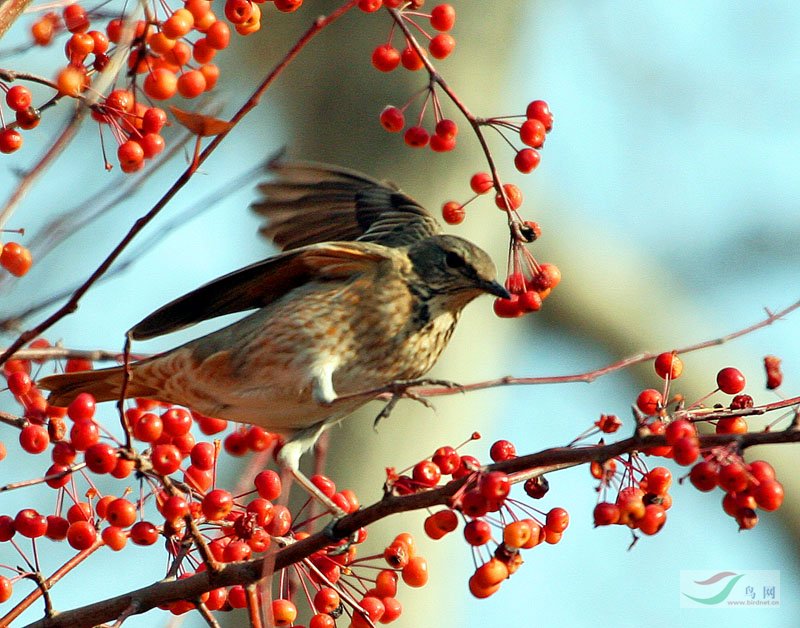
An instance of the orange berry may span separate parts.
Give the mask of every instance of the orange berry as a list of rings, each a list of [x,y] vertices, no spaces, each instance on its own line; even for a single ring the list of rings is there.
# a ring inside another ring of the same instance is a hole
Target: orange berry
[[[191,70],[181,75],[177,81],[177,88],[179,93],[185,98],[195,98],[206,90],[206,82],[203,73],[198,70]]]
[[[421,556],[413,556],[402,569],[401,573],[403,580],[408,586],[418,588],[423,586],[427,583],[429,575],[427,561]]]
[[[22,276],[26,274],[32,265],[32,258],[29,250],[22,245],[12,242],[8,242],[3,247],[0,257],[0,265],[13,275],[18,276]]]
[[[166,20],[161,24],[161,32],[167,37],[171,39],[178,39],[189,33],[194,25],[194,16],[189,10],[182,8],[177,10]]]
[[[156,100],[165,100],[174,96],[178,88],[178,79],[174,72],[163,68],[159,68],[154,70],[148,74],[144,81],[143,87],[146,94]]]
[[[57,76],[56,83],[60,93],[67,96],[76,97],[80,94],[84,87],[86,77],[85,72],[82,67],[68,66],[61,70]]]

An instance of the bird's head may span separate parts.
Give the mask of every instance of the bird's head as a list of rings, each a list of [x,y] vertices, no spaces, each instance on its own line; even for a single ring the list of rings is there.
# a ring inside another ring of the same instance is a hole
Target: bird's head
[[[425,297],[432,298],[440,302],[445,310],[458,311],[483,292],[504,298],[510,298],[508,291],[496,279],[496,269],[492,260],[485,251],[463,238],[450,235],[436,235],[419,241],[409,247],[408,254],[415,272],[420,278],[424,287],[421,291]]]

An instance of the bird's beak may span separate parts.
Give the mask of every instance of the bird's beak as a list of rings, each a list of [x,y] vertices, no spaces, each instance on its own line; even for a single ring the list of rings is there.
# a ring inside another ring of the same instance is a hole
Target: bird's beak
[[[504,299],[511,299],[511,295],[505,287],[501,284],[496,281],[487,281],[481,286],[485,292]]]

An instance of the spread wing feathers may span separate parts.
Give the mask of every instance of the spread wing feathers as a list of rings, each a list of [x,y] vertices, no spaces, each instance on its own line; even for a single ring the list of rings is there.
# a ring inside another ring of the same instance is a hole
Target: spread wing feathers
[[[266,197],[252,206],[254,210],[269,220],[259,231],[285,250],[320,242],[358,240],[393,247],[408,245],[426,237],[440,233],[440,225],[430,213],[391,183],[376,180],[354,171],[332,166],[303,162],[286,162],[276,159],[268,165],[277,178],[259,185],[259,191]]]
[[[385,248],[366,244],[355,245],[345,242],[312,245],[286,252],[243,268],[221,277],[165,305],[135,325],[129,332],[132,338],[138,340],[147,339],[173,332],[209,319],[228,314],[264,307],[312,279],[319,281],[345,278],[373,270],[377,264],[390,258]]]

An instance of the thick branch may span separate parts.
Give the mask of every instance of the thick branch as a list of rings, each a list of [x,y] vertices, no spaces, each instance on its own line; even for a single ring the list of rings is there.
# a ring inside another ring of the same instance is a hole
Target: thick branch
[[[274,561],[272,569],[276,571],[296,563],[329,545],[331,540],[327,533],[321,532],[284,548],[265,557],[244,562],[225,564],[216,572],[206,571],[185,579],[158,582],[137,590],[34,622],[28,628],[74,628],[94,625],[113,620],[133,607],[137,613],[143,613],[159,605],[182,599],[196,599],[203,593],[219,587],[257,582],[263,578],[265,561]],[[647,448],[667,445],[664,436],[634,436],[608,445],[552,448],[492,465],[486,470],[500,470],[510,473],[531,469],[572,466],[597,461],[604,461],[617,456]],[[387,495],[381,501],[347,516],[337,522],[332,531],[336,538],[346,538],[359,529],[396,513],[423,509],[446,504],[469,479],[463,478],[432,490],[406,496]],[[740,450],[759,445],[800,442],[800,428],[774,432],[753,432],[739,435],[717,434],[699,437],[701,447],[736,445]]]

